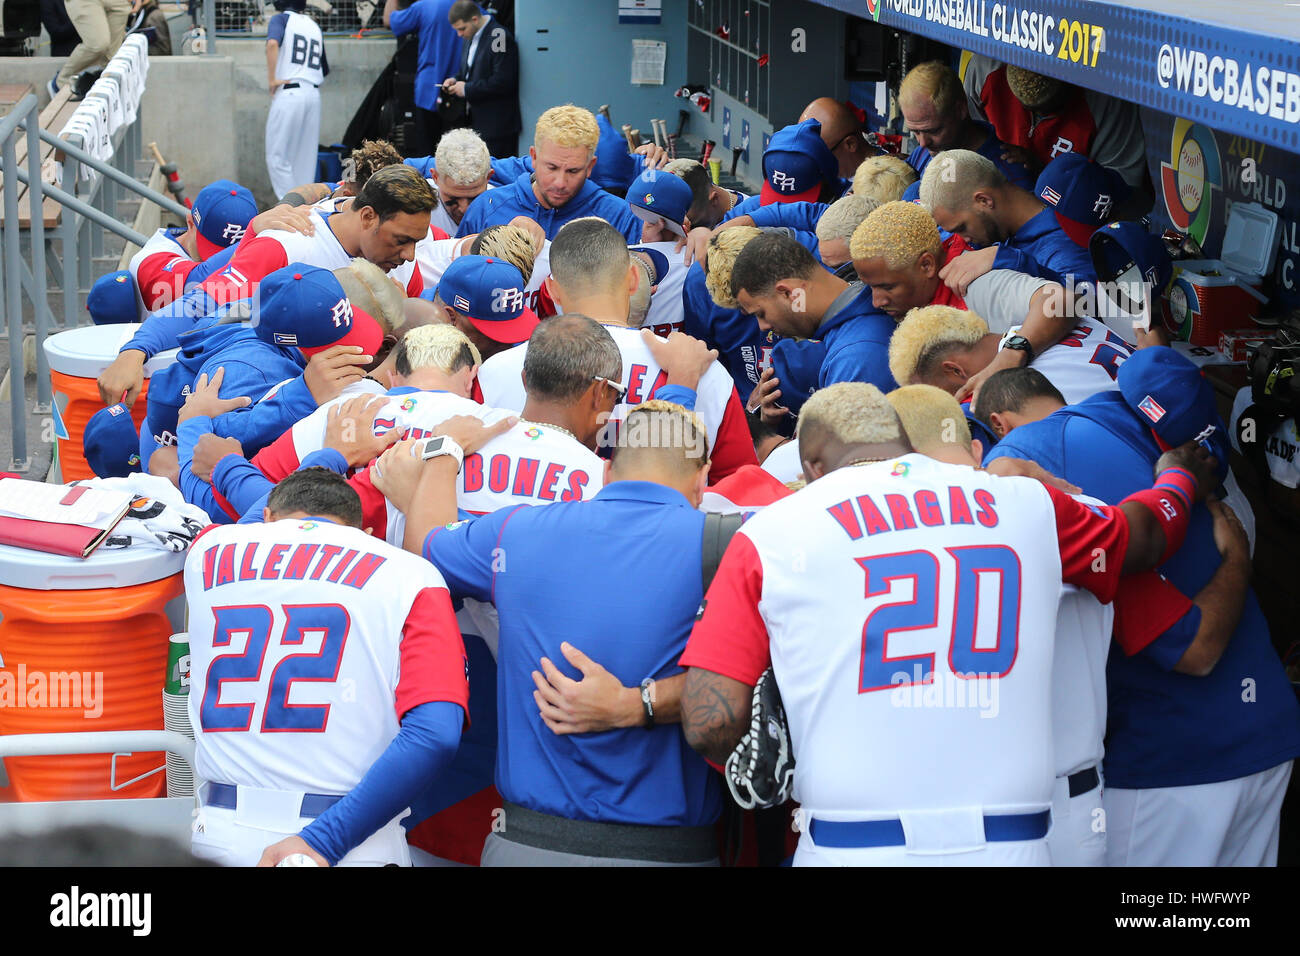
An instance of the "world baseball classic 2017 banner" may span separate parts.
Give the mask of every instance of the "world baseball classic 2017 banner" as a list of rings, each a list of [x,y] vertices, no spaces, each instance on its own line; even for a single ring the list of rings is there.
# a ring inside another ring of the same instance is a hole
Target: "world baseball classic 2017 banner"
[[[1081,85],[1215,129],[1300,153],[1300,38],[1279,36],[1280,24],[1259,13],[1260,6],[1225,2],[1212,8],[1216,22],[1198,22],[1174,14],[1091,0],[1035,0],[1026,3],[1003,0],[816,0],[824,5]],[[1248,19],[1240,10],[1254,11]],[[1279,2],[1278,11],[1290,11]]]

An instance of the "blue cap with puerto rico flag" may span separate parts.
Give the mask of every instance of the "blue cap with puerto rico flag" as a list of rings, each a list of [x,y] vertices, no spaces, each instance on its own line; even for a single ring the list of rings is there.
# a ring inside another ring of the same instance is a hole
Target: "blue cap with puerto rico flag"
[[[1113,208],[1129,196],[1132,190],[1114,170],[1091,161],[1080,154],[1071,152],[1059,155],[1045,166],[1036,183],[1035,192],[1038,198],[1052,209],[1063,231],[1077,244],[1087,249],[1092,233],[1110,220]]]
[[[353,307],[340,283],[331,271],[302,263],[292,263],[261,279],[254,302],[252,326],[260,339],[277,346],[300,348],[307,356],[336,345],[359,345],[365,354],[374,356],[382,345],[383,333],[377,322],[366,313]]]
[[[524,287],[519,269],[504,260],[478,255],[462,255],[453,261],[443,274],[437,290],[437,297],[472,324],[481,333],[496,342],[514,344],[526,341],[539,322],[538,316],[525,305]]]
[[[198,233],[196,242],[201,259],[206,259],[241,240],[250,222],[258,213],[256,202],[248,189],[230,180],[219,179],[204,187],[193,202],[191,213]]]

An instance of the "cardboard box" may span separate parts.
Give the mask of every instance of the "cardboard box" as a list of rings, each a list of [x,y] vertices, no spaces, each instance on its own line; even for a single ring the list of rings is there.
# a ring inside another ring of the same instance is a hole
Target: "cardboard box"
[[[1244,363],[1247,359],[1248,350],[1276,337],[1275,330],[1256,328],[1225,330],[1219,335],[1218,350],[1231,361]]]

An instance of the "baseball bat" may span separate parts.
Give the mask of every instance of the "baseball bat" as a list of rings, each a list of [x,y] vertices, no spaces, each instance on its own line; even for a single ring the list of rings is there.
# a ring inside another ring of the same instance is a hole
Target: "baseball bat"
[[[700,160],[701,164],[707,164],[716,145],[716,141],[710,139],[705,141]]]
[[[667,138],[667,148],[670,159],[677,159],[676,146],[678,138],[677,134],[670,134]]]
[[[657,118],[651,120],[654,141],[656,146],[663,148],[665,144],[661,138],[661,125],[663,121]]]
[[[659,119],[658,121],[663,140],[662,144],[665,149],[667,149],[669,144],[669,136],[666,119]]]
[[[192,206],[192,202],[184,195],[184,185],[180,178],[179,171],[176,164],[167,162],[159,150],[155,142],[149,142],[148,147],[167,179],[167,188],[174,196],[188,208]]]
[[[637,145],[637,144],[633,139],[631,126],[627,124],[623,124],[621,129],[628,143],[629,151],[634,151]]]
[[[633,128],[630,135],[634,144],[633,147],[634,150],[642,144],[640,130],[636,128]]]
[[[612,120],[608,104],[604,104],[599,107],[598,111],[612,126]]]
[[[679,124],[677,129],[676,138],[680,138],[683,134],[690,115],[688,110],[683,109],[679,111]]]
[[[743,147],[732,147],[733,157],[733,161],[731,165],[730,176],[735,177],[740,158],[744,151]]]

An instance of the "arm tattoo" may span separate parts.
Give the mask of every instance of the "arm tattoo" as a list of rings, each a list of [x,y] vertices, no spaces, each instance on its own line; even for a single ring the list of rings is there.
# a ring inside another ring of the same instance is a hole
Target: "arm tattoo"
[[[749,702],[752,691],[742,683],[707,670],[693,667],[688,669],[682,701],[682,724],[687,740],[696,751],[718,765],[722,766],[743,735],[749,721]]]

